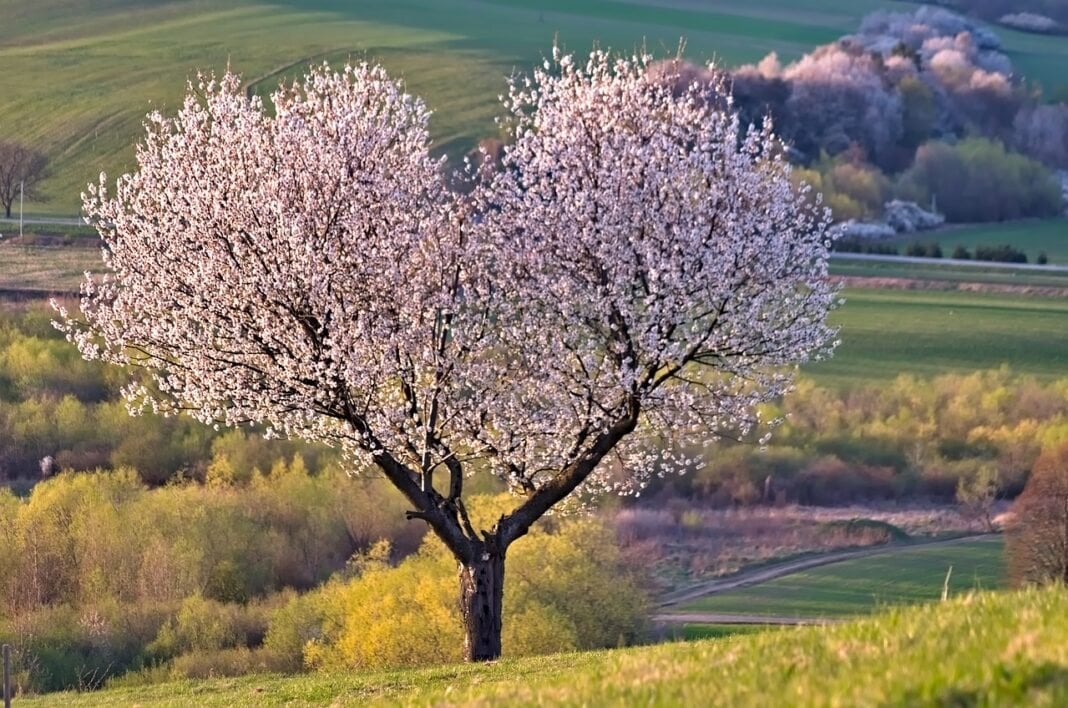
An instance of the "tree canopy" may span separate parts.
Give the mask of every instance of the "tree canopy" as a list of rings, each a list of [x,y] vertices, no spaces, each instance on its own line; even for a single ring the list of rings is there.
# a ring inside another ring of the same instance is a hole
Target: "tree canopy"
[[[483,173],[467,195],[450,191],[443,161],[431,158],[427,108],[377,66],[315,67],[303,81],[278,89],[268,106],[245,93],[236,74],[199,80],[175,118],[151,114],[135,172],[121,177],[111,193],[105,176],[85,194],[85,211],[102,232],[108,273],[84,285],[82,308],[87,326],[68,318],[64,325],[85,356],[140,368],[144,375],[127,393],[136,410],[187,411],[204,421],[229,425],[264,424],[275,434],[325,442],[382,471],[459,560],[471,659],[498,656],[504,551],[540,517],[579,487],[632,491],[666,467],[689,462],[680,452],[751,428],[755,406],[786,391],[793,366],[830,351],[834,332],[823,321],[837,294],[826,278],[828,214],[795,191],[772,127],[741,127],[724,86],[679,82],[647,71],[652,58],[594,51],[584,63],[558,51],[530,76],[514,78],[505,103],[511,138],[496,172]],[[462,502],[465,475],[490,468],[521,497],[490,529],[474,528]]]

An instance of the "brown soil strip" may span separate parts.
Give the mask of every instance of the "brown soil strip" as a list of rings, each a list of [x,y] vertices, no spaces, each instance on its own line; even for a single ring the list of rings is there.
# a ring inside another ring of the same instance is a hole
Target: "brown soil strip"
[[[839,619],[810,618],[775,616],[767,616],[752,614],[715,613],[688,613],[686,614],[658,614],[653,616],[653,622],[668,624],[732,624],[777,626],[782,625],[796,626],[829,624],[842,621]]]
[[[840,284],[845,287],[876,289],[929,291],[954,291],[980,293],[1010,294],[1062,298],[1068,298],[1068,287],[1023,285],[996,283],[957,282],[953,281],[901,278],[849,276],[830,276],[829,280],[833,283]]]

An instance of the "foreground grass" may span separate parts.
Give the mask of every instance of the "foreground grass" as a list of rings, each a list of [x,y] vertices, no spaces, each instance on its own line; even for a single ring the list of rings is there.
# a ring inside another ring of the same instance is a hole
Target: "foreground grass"
[[[837,626],[778,630],[755,635],[642,648],[504,661],[488,666],[454,666],[405,672],[287,677],[267,676],[184,682],[87,694],[60,694],[21,702],[27,706],[164,706],[357,705],[381,703],[411,705],[637,705],[658,706],[725,705],[1065,705],[1068,700],[1068,595],[1062,587],[1040,591],[974,594],[945,603],[891,611],[870,619]]]
[[[1003,543],[999,536],[949,545],[909,548],[892,553],[837,563],[796,573],[741,590],[706,597],[675,609],[679,612],[731,613],[794,617],[840,617],[868,613],[885,606],[920,603],[940,599],[949,567],[952,567],[948,591],[954,595],[978,589],[997,589],[1004,585]]]
[[[661,0],[317,0],[7,0],[0,29],[0,135],[35,145],[52,157],[52,176],[45,186],[49,201],[26,205],[30,212],[70,215],[78,212],[78,196],[102,169],[114,175],[132,167],[132,143],[139,138],[144,114],[155,107],[173,112],[188,80],[198,70],[224,68],[228,63],[245,76],[257,91],[267,90],[294,68],[325,58],[372,57],[406,80],[411,90],[425,97],[435,112],[431,127],[440,149],[456,155],[495,131],[493,117],[499,113],[496,96],[504,90],[504,76],[540,61],[557,37],[563,45],[581,52],[595,43],[628,50],[643,43],[661,53],[673,53],[684,36],[690,58],[732,64],[756,61],[775,50],[785,62],[856,29],[861,17],[876,9],[903,9],[901,3],[884,0],[763,0],[759,3],[731,0],[698,3]],[[1020,34],[998,28],[1010,55],[1027,78],[1053,85],[1064,82],[1062,66],[1068,58],[1068,45],[1062,38]]]
[[[948,373],[964,373],[1007,365],[1015,372],[1047,379],[1066,375],[1068,364],[1063,352],[1068,351],[1068,300],[987,293],[849,289],[843,293],[847,304],[832,314],[831,321],[841,328],[839,336],[842,343],[831,360],[813,364],[804,370],[820,384],[836,386],[895,377],[903,373],[926,377]]]

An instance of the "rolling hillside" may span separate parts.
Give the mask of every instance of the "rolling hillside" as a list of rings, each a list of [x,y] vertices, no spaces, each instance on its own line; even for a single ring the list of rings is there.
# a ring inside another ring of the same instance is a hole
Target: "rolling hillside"
[[[708,596],[670,609],[674,613],[731,613],[773,617],[812,618],[834,618],[865,614],[890,606],[916,604],[939,599],[949,574],[947,592],[954,595],[980,590],[998,589],[1004,586],[1003,540],[997,536],[944,545],[918,546],[808,569],[745,588]]]
[[[660,52],[673,52],[685,36],[688,57],[736,63],[753,61],[774,50],[787,60],[854,29],[862,15],[879,8],[901,8],[907,4],[885,0],[767,0],[758,4],[729,0],[696,3],[677,0],[314,0],[308,2],[237,0],[6,0],[0,8],[0,135],[37,145],[52,157],[53,175],[44,187],[49,201],[27,206],[30,212],[71,215],[79,211],[79,193],[102,169],[114,174],[131,167],[133,149],[144,114],[154,108],[173,110],[187,80],[199,70],[222,70],[228,63],[260,91],[270,90],[281,77],[312,61],[371,56],[401,77],[437,111],[433,125],[440,149],[455,155],[468,149],[481,137],[492,134],[504,75],[531,65],[550,49],[555,35],[564,46],[584,50],[596,42],[623,49],[644,44]],[[1030,76],[1053,84],[1064,80],[1060,69],[1068,58],[1068,44],[1061,39],[1000,31],[1018,65]]]

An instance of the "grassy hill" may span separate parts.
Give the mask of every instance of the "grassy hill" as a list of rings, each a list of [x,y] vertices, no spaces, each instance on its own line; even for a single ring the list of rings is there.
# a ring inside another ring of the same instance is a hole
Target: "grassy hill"
[[[641,44],[670,53],[685,36],[688,55],[696,60],[717,57],[729,64],[754,61],[772,50],[788,60],[854,29],[862,15],[876,9],[908,6],[887,0],[788,0],[683,2],[676,0],[334,0],[6,0],[0,10],[0,135],[36,145],[52,156],[53,176],[45,186],[48,202],[27,205],[30,212],[71,215],[79,211],[79,193],[102,169],[114,174],[132,167],[132,145],[140,135],[142,118],[151,108],[174,109],[187,81],[199,69],[222,69],[229,63],[259,91],[268,91],[282,77],[315,60],[371,56],[401,77],[436,110],[433,127],[440,149],[457,155],[493,131],[505,75],[530,66],[548,51],[556,35],[564,45],[582,51],[595,42],[626,49]],[[1000,30],[1013,57],[1027,75],[1050,84],[1065,81],[1060,69],[1068,58],[1068,44],[1060,38],[1025,35]]]
[[[846,304],[832,315],[832,322],[840,326],[841,345],[832,359],[812,365],[805,370],[823,385],[892,378],[902,373],[926,376],[952,372],[968,372],[1007,364],[1013,371],[1048,378],[1066,375],[1064,351],[1068,351],[1068,302],[1060,298],[1044,298],[992,293],[852,289],[845,291]]]
[[[217,706],[402,704],[407,705],[632,705],[659,706],[724,705],[736,706],[915,705],[1064,705],[1068,699],[1068,593],[1062,587],[1040,591],[970,595],[949,602],[887,612],[872,618],[837,626],[769,631],[754,635],[632,649],[496,662],[487,666],[455,666],[404,672],[287,677],[271,676],[184,682],[80,694],[61,694],[20,701],[23,706]]]
[[[884,606],[927,602],[940,598],[948,570],[951,566],[949,593],[955,595],[978,589],[998,589],[1004,585],[1003,541],[999,536],[947,545],[908,548],[887,554],[852,560],[802,571],[741,590],[710,596],[673,609],[683,613],[699,612],[752,614],[795,617],[841,617],[869,613]]]

